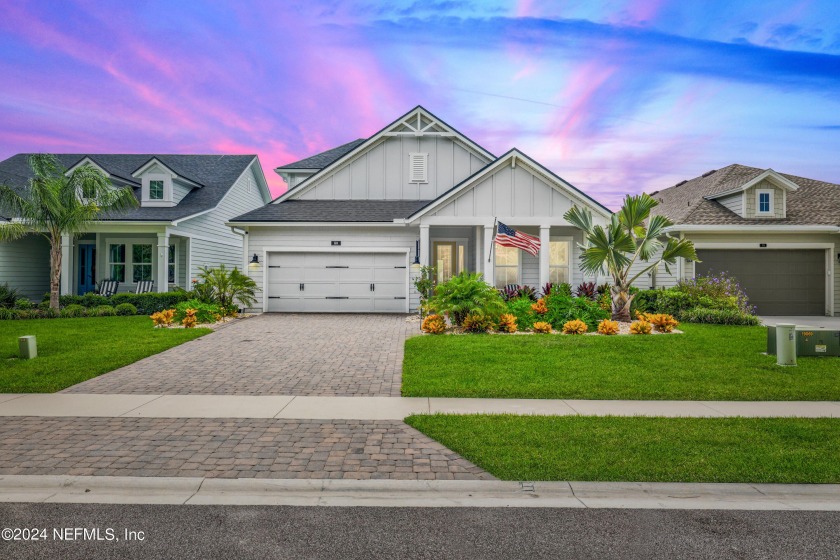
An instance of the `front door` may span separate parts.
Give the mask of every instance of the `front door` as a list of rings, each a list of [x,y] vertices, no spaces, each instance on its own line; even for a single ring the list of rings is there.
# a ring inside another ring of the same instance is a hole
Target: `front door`
[[[78,260],[79,266],[78,289],[77,293],[81,295],[95,290],[96,262],[96,249],[94,244],[80,244],[78,247]]]
[[[435,241],[433,244],[433,264],[436,268],[436,283],[447,282],[453,275],[457,274],[457,243],[446,241]]]

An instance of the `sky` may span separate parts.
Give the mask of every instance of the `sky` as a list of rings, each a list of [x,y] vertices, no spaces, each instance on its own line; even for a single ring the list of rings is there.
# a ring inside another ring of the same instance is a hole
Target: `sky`
[[[840,184],[840,11],[835,0],[690,0],[520,1],[396,0],[386,2],[319,0],[207,2],[0,0],[0,159],[22,152],[81,153],[256,153],[259,157],[274,195],[286,189],[274,168],[375,132],[419,103],[497,156],[515,146],[604,204],[616,208],[625,194],[657,190],[735,162]]]

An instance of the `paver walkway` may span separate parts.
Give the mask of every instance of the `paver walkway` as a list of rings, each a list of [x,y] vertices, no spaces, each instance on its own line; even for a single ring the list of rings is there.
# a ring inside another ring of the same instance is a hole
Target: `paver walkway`
[[[414,316],[387,314],[264,314],[226,327],[208,335],[66,389],[65,393],[196,394],[236,395],[289,395],[398,396],[400,392],[404,341],[411,334],[420,332],[418,322],[409,320]]]
[[[399,421],[330,421],[251,419],[199,419],[7,417],[0,419],[0,475],[66,475],[178,477],[358,479],[459,480],[489,480],[493,477],[447,448]]]

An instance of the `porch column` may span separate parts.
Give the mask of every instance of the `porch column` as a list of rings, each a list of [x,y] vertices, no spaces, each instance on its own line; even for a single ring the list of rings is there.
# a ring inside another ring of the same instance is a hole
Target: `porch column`
[[[476,273],[483,271],[482,262],[482,231],[481,226],[475,226],[474,230],[475,248],[475,266],[474,270]]]
[[[541,225],[540,228],[540,240],[539,263],[539,275],[540,289],[549,282],[550,274],[550,226]]]
[[[160,292],[168,292],[168,263],[169,241],[169,233],[158,233],[157,236],[158,241],[157,246],[158,250],[157,257],[157,272],[155,284],[155,291]]]
[[[422,266],[429,266],[431,262],[430,225],[420,225],[420,261]]]
[[[484,225],[484,250],[482,258],[483,263],[484,279],[491,286],[495,285],[494,266],[494,261],[495,253],[492,251],[494,227],[493,225]]]
[[[73,276],[72,272],[73,270],[72,256],[73,240],[73,235],[62,235],[61,240],[61,252],[62,256],[60,278],[60,294],[65,295],[73,294],[72,282]]]

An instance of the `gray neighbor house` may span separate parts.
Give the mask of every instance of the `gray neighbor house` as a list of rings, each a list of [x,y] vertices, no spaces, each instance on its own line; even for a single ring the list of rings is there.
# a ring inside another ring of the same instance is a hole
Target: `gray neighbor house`
[[[176,286],[187,289],[202,267],[221,265],[243,269],[243,233],[224,224],[231,218],[261,206],[271,199],[259,159],[254,155],[86,154],[57,154],[58,161],[69,170],[79,165],[89,164],[100,169],[115,186],[132,188],[139,203],[138,207],[118,215],[104,217],[91,225],[84,234],[64,238],[62,252],[61,294],[83,294],[94,290],[98,281],[108,279],[120,281],[119,291],[132,291],[139,281],[154,281],[154,291],[167,291]],[[19,240],[0,244],[0,283],[9,283],[27,297],[38,300],[49,290],[49,244],[43,236],[33,234]],[[18,190],[25,188],[32,175],[26,154],[19,154],[0,162],[0,182]]]

